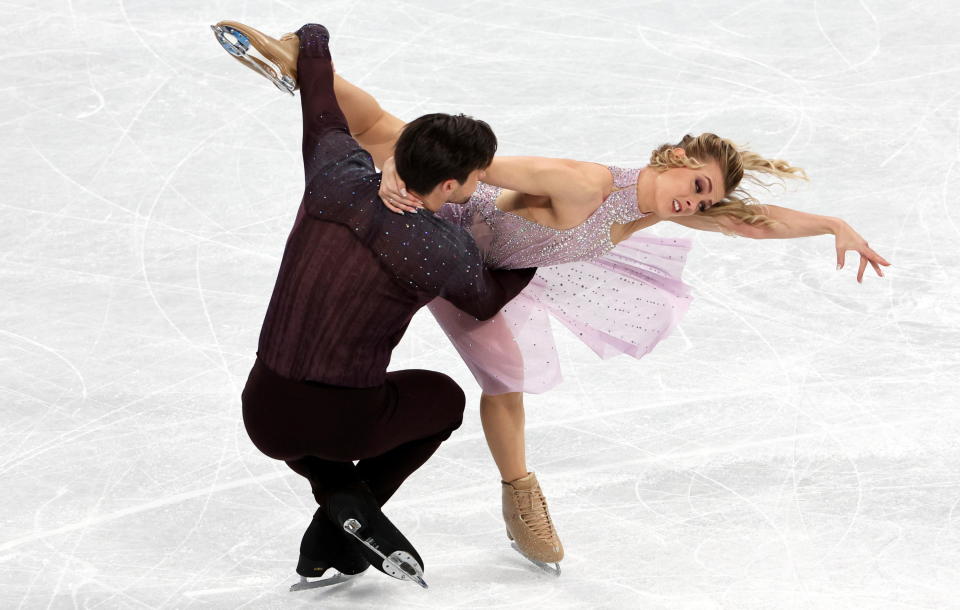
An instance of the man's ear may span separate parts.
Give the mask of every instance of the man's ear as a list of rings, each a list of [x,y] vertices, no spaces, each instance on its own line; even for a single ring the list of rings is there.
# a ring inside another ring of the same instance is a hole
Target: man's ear
[[[440,193],[444,196],[445,200],[451,193],[455,192],[460,185],[455,179],[447,179],[440,184]]]

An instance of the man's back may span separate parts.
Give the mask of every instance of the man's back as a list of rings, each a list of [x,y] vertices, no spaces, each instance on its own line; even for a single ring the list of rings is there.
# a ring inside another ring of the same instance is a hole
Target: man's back
[[[371,387],[382,383],[392,349],[400,339],[411,317],[427,297],[411,290],[404,290],[381,266],[373,252],[365,246],[343,225],[319,221],[302,214],[290,236],[261,333],[258,355],[269,368],[286,378],[294,380],[311,380],[350,387]]]
[[[399,341],[416,310],[441,295],[466,312],[483,319],[491,317],[529,282],[535,270],[486,271],[480,254],[468,233],[427,212],[401,217],[386,210],[378,196],[379,179],[370,156],[351,137],[335,97],[325,29],[317,27],[302,34],[299,66],[304,126],[303,153],[306,185],[301,207],[286,246],[277,281],[261,334],[258,354],[265,365],[288,380],[309,380],[349,387],[371,387],[383,383],[392,350]]]

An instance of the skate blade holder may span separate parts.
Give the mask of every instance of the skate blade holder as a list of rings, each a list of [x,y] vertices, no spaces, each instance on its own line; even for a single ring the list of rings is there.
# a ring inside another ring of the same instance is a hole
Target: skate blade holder
[[[232,27],[211,25],[210,27],[218,41],[228,53],[254,68],[272,82],[280,90],[293,96],[296,84],[293,79],[285,75],[278,77],[250,58],[248,54],[250,47],[249,38],[242,32]]]
[[[408,580],[417,584],[426,589],[428,585],[424,579],[421,566],[413,556],[404,551],[398,550],[391,553],[389,557],[384,555],[373,543],[373,539],[364,539],[357,535],[362,526],[357,520],[352,518],[346,520],[343,525],[344,530],[381,558],[383,571],[390,576],[402,580]]]
[[[513,542],[510,546],[522,556],[547,574],[557,577],[561,576],[561,569],[559,563],[555,563],[552,565],[532,558],[524,554],[516,542]]]

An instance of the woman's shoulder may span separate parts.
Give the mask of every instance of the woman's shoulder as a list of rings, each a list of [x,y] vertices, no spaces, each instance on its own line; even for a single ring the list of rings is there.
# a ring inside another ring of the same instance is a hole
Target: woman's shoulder
[[[578,186],[583,193],[589,195],[590,199],[595,200],[599,195],[600,201],[604,200],[614,191],[636,184],[641,169],[624,168],[617,166],[608,165],[592,162],[574,161],[570,167],[576,171],[578,178]]]
[[[480,181],[478,181],[476,188],[468,201],[468,205],[479,206],[483,206],[492,205],[503,188]]]
[[[566,159],[558,159],[557,161],[567,168],[567,180],[571,183],[570,186],[576,186],[586,190],[603,190],[612,180],[612,174],[609,167],[599,163]]]
[[[616,187],[611,169],[599,163],[569,160],[563,160],[569,171],[564,187],[561,192],[562,196],[553,198],[555,203],[562,208],[573,206],[578,209],[585,205],[597,207]]]

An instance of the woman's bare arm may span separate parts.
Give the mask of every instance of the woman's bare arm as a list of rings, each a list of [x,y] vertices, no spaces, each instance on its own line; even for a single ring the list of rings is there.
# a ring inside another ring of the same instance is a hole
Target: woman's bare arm
[[[612,177],[608,169],[601,165],[570,160],[539,157],[497,156],[485,171],[481,180],[487,183],[524,194],[549,197],[553,211],[562,224],[567,216],[575,218],[582,215],[584,207],[599,206],[612,183]],[[384,163],[380,194],[387,207],[396,212],[413,211],[416,202],[409,201],[402,182],[397,175],[391,158]]]
[[[764,215],[778,222],[769,226],[756,226],[738,221],[728,216],[717,216],[711,217],[700,215],[686,217],[670,218],[673,222],[699,230],[716,231],[743,236],[754,239],[786,239],[831,234],[836,238],[837,269],[843,268],[846,251],[853,250],[859,253],[861,257],[856,281],[861,282],[866,265],[870,264],[879,276],[884,276],[880,266],[890,266],[889,262],[870,248],[867,242],[843,220],[839,218],[806,213],[778,206],[766,204],[762,206]]]
[[[568,193],[590,193],[602,189],[604,177],[588,171],[584,166],[593,165],[570,160],[530,156],[497,156],[486,171],[485,181],[496,186],[531,195],[548,196],[552,199],[563,197]],[[601,166],[594,166],[605,171]]]
[[[766,204],[762,206],[764,215],[776,221],[776,224],[768,226],[756,226],[741,222],[729,216],[709,216],[699,215],[671,218],[672,222],[699,230],[716,231],[757,239],[779,239],[804,237],[836,233],[844,223],[840,218],[811,214],[778,206]]]

